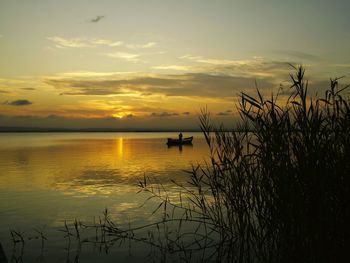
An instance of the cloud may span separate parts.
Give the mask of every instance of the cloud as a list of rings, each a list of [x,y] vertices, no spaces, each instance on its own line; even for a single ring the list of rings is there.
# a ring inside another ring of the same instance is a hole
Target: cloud
[[[57,48],[91,48],[99,46],[104,46],[115,47],[122,46],[124,43],[121,41],[114,41],[106,39],[84,38],[66,38],[55,36],[51,37],[47,37],[48,40],[52,41]]]
[[[214,65],[241,65],[251,63],[251,60],[235,60],[221,59],[205,58],[201,56],[200,56],[185,55],[178,58],[183,59],[184,59],[192,61],[199,63],[202,63]]]
[[[131,62],[138,62],[139,60],[140,54],[136,54],[124,52],[115,52],[113,53],[107,53],[106,55],[113,58],[122,59]]]
[[[311,53],[294,50],[282,50],[280,51],[274,51],[273,53],[284,56],[290,56],[288,57],[304,60],[314,61],[318,61],[322,60],[322,58]]]
[[[192,113],[188,112],[184,112],[181,114],[186,115],[190,115]]]
[[[159,112],[154,112],[149,115],[152,117],[168,117],[175,116],[179,116],[179,114],[178,113],[170,112],[163,112],[157,113]]]
[[[335,67],[347,69],[350,68],[350,64],[334,64],[333,66]]]
[[[94,48],[100,46],[105,46],[114,48],[115,47],[123,47],[129,49],[146,49],[154,47],[157,43],[155,42],[150,42],[143,44],[126,44],[122,41],[116,41],[108,39],[100,38],[89,38],[83,37],[71,38],[67,38],[59,36],[51,36],[46,38],[52,42],[56,48],[61,48],[59,49],[68,48]],[[162,54],[165,52],[159,52]]]
[[[4,90],[0,90],[0,94],[4,94],[9,93],[8,91]]]
[[[266,60],[262,57],[256,56],[251,59],[235,60],[231,59],[227,59],[207,58],[200,56],[185,55],[178,58],[180,59],[190,61],[198,65],[192,67],[192,69],[196,69],[202,71],[216,73],[220,72],[226,74],[231,74],[239,76],[253,76],[257,77],[278,76],[288,76],[288,74],[292,68],[291,68],[290,64],[295,65],[300,64],[293,60],[285,61],[280,61]]]
[[[32,91],[37,89],[34,88],[29,87],[25,88],[20,88],[23,90]]]
[[[7,101],[2,104],[13,106],[23,106],[30,105],[33,103],[30,101],[25,99],[21,99],[19,100],[11,101]]]
[[[78,38],[73,38],[67,39],[60,37],[58,37],[54,36],[56,37],[47,37],[47,39],[53,42],[57,48],[67,48],[65,47],[74,48],[82,48],[93,47],[95,46],[87,42],[82,39]]]
[[[195,61],[203,58],[201,57],[203,56],[195,56],[188,54],[186,55],[182,55],[184,56],[179,57],[179,59],[186,59]]]
[[[288,76],[291,70],[290,64],[298,65],[293,61],[288,61],[288,63],[284,61],[276,61],[266,60],[261,57],[254,57],[251,59],[237,60],[227,59],[205,58],[201,56],[185,55],[178,58],[184,60],[191,62],[191,66],[188,66],[191,72],[211,72],[212,74],[216,74],[231,75],[241,77],[260,79],[274,79],[274,83],[275,85],[283,79],[288,79]]]
[[[82,78],[97,77],[110,77],[119,75],[123,75],[132,74],[136,72],[100,72],[82,71],[77,71],[75,72],[68,72],[59,74],[59,76],[66,77]]]
[[[90,43],[97,45],[103,45],[113,47],[122,46],[124,43],[121,41],[113,41],[105,39],[93,39],[89,41],[92,42]]]
[[[106,16],[103,15],[99,15],[94,18],[89,20],[89,22],[93,23],[97,23],[98,22]]]
[[[219,98],[231,98],[241,91],[244,90],[254,89],[254,78],[240,77],[220,74],[216,75],[205,73],[187,73],[178,75],[165,75],[165,74],[138,76],[120,76],[116,80],[114,76],[107,78],[72,79],[68,78],[58,79],[47,79],[46,83],[60,90],[64,95],[116,95],[133,94],[141,96],[160,95],[169,96]],[[263,89],[273,86],[272,82],[268,79],[260,79],[258,82],[260,88]]]
[[[185,65],[161,65],[159,66],[155,66],[151,68],[155,69],[164,70],[169,70],[184,71],[188,71],[192,69],[193,67]]]
[[[239,60],[232,60],[220,59],[202,58],[198,58],[193,61],[195,61],[200,63],[204,63],[214,65],[243,65],[251,63],[251,61]],[[192,57],[191,60],[193,60]]]
[[[282,61],[267,61],[260,57],[254,57],[253,59],[239,60],[217,59],[210,58],[206,58],[199,56],[194,56],[186,55],[178,58],[182,60],[190,61],[190,64],[184,65],[185,64],[163,65],[154,66],[151,68],[161,70],[166,70],[185,71],[195,73],[202,73],[209,72],[212,74],[217,74],[240,76],[255,78],[263,78],[270,77],[287,76],[291,69],[290,65],[286,62]],[[293,64],[297,64],[290,60],[289,63]]]
[[[127,48],[132,49],[145,49],[153,47],[158,43],[155,42],[149,42],[145,44],[130,44],[126,45]]]

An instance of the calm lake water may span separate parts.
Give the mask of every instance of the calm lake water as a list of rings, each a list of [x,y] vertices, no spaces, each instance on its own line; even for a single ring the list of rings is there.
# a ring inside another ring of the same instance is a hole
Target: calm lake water
[[[201,163],[208,154],[204,139],[200,133],[189,133],[184,136],[194,136],[193,146],[175,147],[167,148],[166,137],[177,137],[177,133],[1,133],[0,138],[0,241],[8,260],[14,261],[23,259],[24,262],[74,262],[77,258],[79,262],[115,262],[116,258],[120,261],[136,262],[144,259],[148,249],[139,244],[132,246],[115,246],[107,253],[98,249],[90,244],[83,248],[67,248],[67,239],[65,233],[59,230],[64,228],[64,221],[73,222],[75,218],[85,222],[92,222],[102,215],[102,211],[107,207],[114,222],[120,226],[139,225],[154,221],[158,215],[151,213],[158,204],[152,200],[140,208],[148,196],[145,192],[137,194],[139,189],[137,184],[146,174],[168,187],[171,193],[173,188],[170,180],[185,181],[190,177],[184,170],[191,170],[191,164]],[[19,244],[14,245],[11,238],[10,229],[22,233],[26,241],[24,247]],[[43,248],[40,239],[31,239],[38,235],[35,229],[42,231],[47,239]]]

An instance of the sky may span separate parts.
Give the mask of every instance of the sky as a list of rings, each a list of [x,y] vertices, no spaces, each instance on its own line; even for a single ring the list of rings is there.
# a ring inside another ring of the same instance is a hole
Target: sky
[[[289,64],[305,66],[312,91],[322,93],[329,82],[329,78],[345,76],[340,82],[348,85],[350,81],[349,16],[350,2],[345,0],[311,0],[305,1],[253,0],[61,0],[0,0],[0,127],[29,127],[83,129],[90,128],[132,130],[193,129],[198,128],[198,114],[206,107],[214,120],[229,125],[237,120],[237,100],[241,91],[254,94],[255,82],[263,94],[268,96],[282,86],[288,94],[289,76],[293,71]]]

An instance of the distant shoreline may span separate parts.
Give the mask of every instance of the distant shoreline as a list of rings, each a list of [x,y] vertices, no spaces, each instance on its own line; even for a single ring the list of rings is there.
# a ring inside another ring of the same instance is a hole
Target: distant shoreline
[[[80,129],[48,128],[25,127],[0,127],[0,133],[8,133],[12,132],[21,133],[42,132],[64,132],[62,133],[69,132],[181,132],[201,132],[201,130],[199,129],[176,129],[178,130],[170,129],[161,129],[157,130],[145,129],[100,129],[92,128]]]

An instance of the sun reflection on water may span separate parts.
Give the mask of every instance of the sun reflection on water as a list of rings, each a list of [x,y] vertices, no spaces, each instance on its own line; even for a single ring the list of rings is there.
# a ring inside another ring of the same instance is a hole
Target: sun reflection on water
[[[117,145],[118,153],[118,157],[121,158],[123,157],[123,137],[121,137],[117,139]]]
[[[195,147],[185,147],[181,152],[176,148],[167,148],[165,138],[127,138],[123,136],[105,139],[99,135],[95,138],[75,138],[55,141],[55,143],[50,142],[45,145],[41,144],[36,147],[25,147],[26,145],[0,149],[0,162],[3,172],[0,187],[17,190],[34,188],[39,189],[53,189],[64,192],[71,191],[94,195],[103,193],[105,188],[105,194],[113,194],[113,189],[117,189],[120,184],[135,186],[140,178],[145,174],[149,176],[156,176],[162,183],[169,181],[169,177],[177,177],[183,173],[182,171],[190,168],[192,163],[196,163],[203,160],[206,150],[200,139],[195,140]],[[52,136],[53,141],[56,136]]]
[[[132,139],[130,134],[122,135],[97,133],[71,134],[50,134],[41,134],[7,135],[0,138],[0,239],[6,240],[9,227],[18,227],[23,229],[27,226],[34,227],[38,224],[53,227],[61,227],[66,220],[80,219],[85,222],[99,216],[104,209],[108,208],[113,219],[120,224],[131,222],[135,224],[149,222],[155,217],[152,213],[157,204],[151,202],[145,207],[140,208],[144,202],[149,196],[142,192],[138,194],[138,182],[146,175],[165,185],[170,183],[173,179],[180,182],[188,180],[188,174],[183,170],[190,169],[191,163],[195,164],[203,160],[207,150],[204,141],[195,137],[193,147],[183,147],[182,152],[176,147],[168,148],[166,144],[166,138],[175,134],[154,134],[143,137],[137,134]],[[169,196],[176,198],[178,190],[169,187]]]

